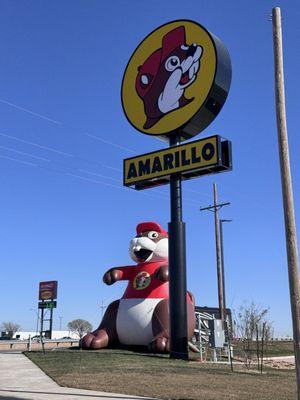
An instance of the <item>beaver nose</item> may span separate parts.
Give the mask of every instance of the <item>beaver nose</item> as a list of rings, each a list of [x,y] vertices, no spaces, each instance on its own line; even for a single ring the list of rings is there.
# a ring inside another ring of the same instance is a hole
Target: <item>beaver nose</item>
[[[197,49],[197,45],[196,44],[192,44],[191,47],[190,45],[187,51],[187,56],[191,56],[192,56],[192,58],[195,53]]]

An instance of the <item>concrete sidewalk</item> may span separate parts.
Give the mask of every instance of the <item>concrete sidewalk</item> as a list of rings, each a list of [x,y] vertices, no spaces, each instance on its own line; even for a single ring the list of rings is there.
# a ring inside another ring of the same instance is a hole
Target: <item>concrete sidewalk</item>
[[[107,400],[114,400],[147,399],[145,398],[109,393],[61,387],[50,378],[39,368],[20,352],[4,352],[0,354],[0,400],[16,399],[23,400],[27,399],[36,400],[92,400],[96,399]]]
[[[295,356],[274,356],[270,357],[266,357],[265,356],[264,361],[282,361],[289,362],[295,364]]]

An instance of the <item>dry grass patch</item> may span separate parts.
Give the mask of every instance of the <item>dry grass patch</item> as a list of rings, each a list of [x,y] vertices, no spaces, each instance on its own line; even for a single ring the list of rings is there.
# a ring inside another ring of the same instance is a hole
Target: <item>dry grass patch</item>
[[[25,353],[33,361],[59,384],[65,386],[150,397],[155,397],[163,399],[197,399],[215,400],[220,399],[225,400],[229,399],[248,400],[284,400],[294,399],[296,394],[295,372],[287,370],[283,371],[266,369],[264,374],[260,375],[255,371],[246,372],[242,366],[235,366],[236,371],[232,373],[227,365],[219,365],[194,361],[189,362],[172,360],[165,356],[158,356],[142,353],[138,353],[122,350],[115,350],[89,351],[62,350],[58,351],[47,352],[45,357],[41,352]]]

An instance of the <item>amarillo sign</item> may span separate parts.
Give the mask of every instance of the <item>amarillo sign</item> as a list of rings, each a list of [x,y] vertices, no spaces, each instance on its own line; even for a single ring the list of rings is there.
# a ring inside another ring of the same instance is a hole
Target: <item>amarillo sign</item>
[[[139,45],[130,58],[123,77],[121,94],[123,110],[128,120],[134,128],[143,133],[169,141],[170,148],[124,160],[124,185],[140,190],[170,182],[170,198],[171,220],[168,225],[169,241],[169,280],[170,352],[171,358],[188,359],[188,336],[187,313],[186,278],[185,224],[182,220],[182,200],[181,181],[187,179],[231,169],[231,143],[216,136],[181,145],[182,141],[193,137],[205,129],[219,113],[225,103],[231,83],[231,65],[229,53],[220,40],[196,22],[185,20],[176,20],[161,26],[148,35]]]
[[[135,128],[143,133],[166,139],[176,131],[182,139],[191,138],[206,128],[213,120],[220,111],[227,97],[231,81],[231,64],[228,52],[219,39],[195,22],[187,20],[178,20],[166,24],[158,28],[148,35],[140,44],[131,57],[125,71],[122,84],[122,104],[126,117]]]
[[[124,186],[130,186],[135,185],[135,189],[143,189],[164,184],[169,182],[170,175],[180,173],[182,179],[190,179],[201,175],[224,171],[231,168],[231,160],[230,153],[231,143],[228,141],[221,141],[220,136],[216,135],[211,137],[185,144],[127,159],[124,160]]]

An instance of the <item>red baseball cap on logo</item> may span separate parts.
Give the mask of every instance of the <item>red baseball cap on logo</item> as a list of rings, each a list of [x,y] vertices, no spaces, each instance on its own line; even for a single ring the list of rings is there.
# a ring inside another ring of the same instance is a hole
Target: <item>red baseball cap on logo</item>
[[[163,37],[162,44],[162,52],[161,59],[162,61],[174,51],[174,50],[182,45],[184,45],[186,40],[185,35],[185,30],[184,26],[179,26],[181,27],[176,28],[169,32]]]
[[[186,39],[185,36],[185,29],[183,25],[172,30],[165,35],[162,40],[162,47],[153,52],[138,69],[138,74],[136,80],[136,90],[140,97],[142,98],[146,95],[153,83],[157,75],[160,66],[164,59],[168,57],[174,50],[184,44]]]
[[[144,222],[139,224],[138,224],[136,228],[136,231],[138,235],[148,231],[155,231],[164,235],[164,236],[168,236],[168,234],[158,223],[154,222]]]

